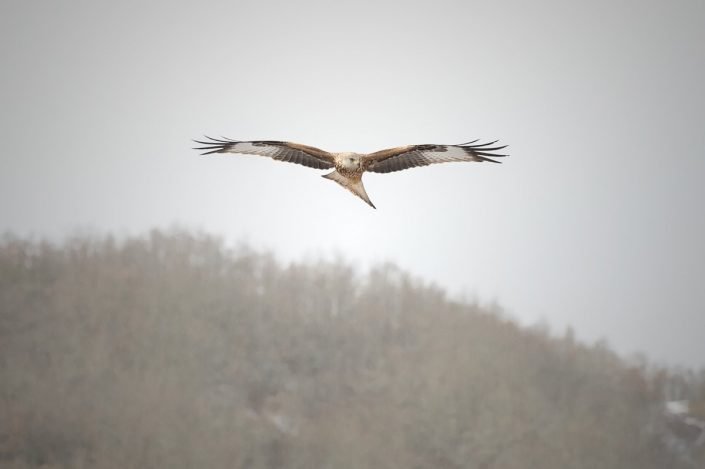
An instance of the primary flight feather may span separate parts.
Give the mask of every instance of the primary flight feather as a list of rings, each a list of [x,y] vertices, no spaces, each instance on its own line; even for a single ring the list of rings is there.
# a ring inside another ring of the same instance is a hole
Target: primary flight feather
[[[507,146],[495,146],[497,141],[480,144],[478,140],[456,145],[445,145],[433,144],[411,145],[387,149],[367,154],[348,152],[331,153],[314,147],[285,141],[239,141],[206,137],[206,141],[193,140],[202,146],[195,149],[204,151],[203,155],[218,153],[234,153],[266,156],[276,160],[294,163],[317,169],[335,169],[322,177],[333,180],[359,197],[372,207],[376,208],[367,195],[361,178],[364,172],[386,173],[438,163],[468,161],[501,163],[492,158],[504,157],[508,155],[496,153]]]

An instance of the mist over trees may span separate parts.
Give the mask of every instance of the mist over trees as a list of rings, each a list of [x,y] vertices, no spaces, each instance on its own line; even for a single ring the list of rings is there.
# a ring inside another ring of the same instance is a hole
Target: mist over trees
[[[570,333],[555,338],[540,328],[522,328],[490,309],[449,300],[442,290],[420,282],[389,263],[362,274],[341,260],[281,265],[270,255],[243,247],[231,249],[216,237],[184,231],[153,231],[149,235],[117,241],[110,237],[76,237],[59,245],[7,236],[0,243],[0,468],[206,468],[530,468],[672,468],[705,467],[704,448],[676,449],[662,411],[666,400],[686,399],[705,403],[705,374],[664,369],[620,358],[604,344],[588,345],[577,342]]]

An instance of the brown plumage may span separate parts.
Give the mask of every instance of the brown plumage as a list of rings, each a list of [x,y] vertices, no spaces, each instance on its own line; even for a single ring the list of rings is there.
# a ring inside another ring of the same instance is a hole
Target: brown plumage
[[[483,144],[476,143],[478,140],[456,145],[441,145],[433,144],[411,145],[387,149],[367,154],[348,152],[333,153],[309,146],[285,141],[239,141],[206,137],[204,141],[194,140],[202,146],[194,149],[204,150],[203,155],[218,153],[235,153],[265,156],[281,161],[290,162],[317,169],[336,169],[323,176],[336,182],[360,197],[371,206],[376,209],[367,195],[361,178],[365,171],[386,173],[438,163],[468,161],[501,163],[492,158],[504,157],[508,155],[495,153],[507,146],[494,146],[496,141]]]

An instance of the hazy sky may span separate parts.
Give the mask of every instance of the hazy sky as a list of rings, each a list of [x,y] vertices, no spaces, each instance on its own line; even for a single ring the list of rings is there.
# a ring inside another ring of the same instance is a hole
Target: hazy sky
[[[0,231],[56,237],[84,228],[128,234],[178,223],[272,250],[285,260],[338,253],[363,267],[373,260],[392,260],[420,277],[486,302],[497,300],[511,315],[528,324],[544,319],[560,332],[569,323],[589,342],[604,337],[621,352],[643,351],[657,361],[705,366],[705,87],[705,3],[701,1],[415,1],[294,2],[250,1],[210,2],[54,1],[3,0],[0,4],[0,134]],[[364,178],[376,211],[312,169],[251,156],[198,157],[189,140],[204,134],[242,139],[285,139],[336,151],[368,151],[410,143],[457,143],[476,138],[499,139],[511,147],[505,164],[448,164]]]

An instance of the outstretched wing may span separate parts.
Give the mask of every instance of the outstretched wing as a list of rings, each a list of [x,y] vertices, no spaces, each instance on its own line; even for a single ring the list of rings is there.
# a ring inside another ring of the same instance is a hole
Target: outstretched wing
[[[463,161],[490,162],[501,163],[491,158],[503,157],[508,155],[496,153],[507,146],[493,146],[497,141],[481,144],[476,144],[477,140],[456,145],[438,145],[434,144],[412,145],[383,150],[366,155],[363,159],[363,165],[368,172],[386,173],[403,170],[410,168],[429,165],[437,163]]]
[[[218,139],[207,137],[205,141],[193,140],[197,143],[204,146],[193,148],[199,150],[205,150],[202,155],[217,153],[235,153],[265,156],[281,161],[294,163],[317,169],[328,169],[334,167],[334,156],[330,153],[314,147],[283,141],[236,141],[228,139]]]

